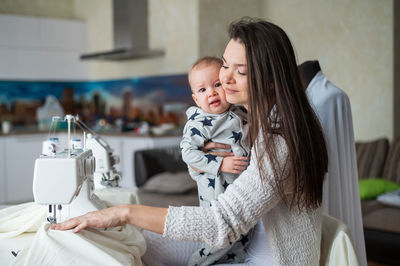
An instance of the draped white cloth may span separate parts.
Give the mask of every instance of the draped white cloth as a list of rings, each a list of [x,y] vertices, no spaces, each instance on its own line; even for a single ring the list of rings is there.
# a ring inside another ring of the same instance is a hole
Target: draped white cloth
[[[76,234],[69,231],[61,231],[49,230],[49,225],[46,221],[47,207],[32,202],[14,206],[0,210],[0,247],[9,251],[1,253],[0,261],[6,260],[13,265],[131,265],[142,265],[141,256],[145,253],[146,247],[145,239],[139,229],[130,225],[106,229],[86,229]],[[129,204],[136,203],[136,189],[124,188],[98,189],[95,193],[109,206],[120,204]],[[11,256],[11,250],[18,254],[15,259]],[[34,236],[26,233],[36,233]]]
[[[0,210],[0,239],[6,239],[18,236],[24,233],[33,233],[37,231],[46,219],[47,215],[47,210],[46,206],[37,204],[33,202],[26,203],[13,206]]]
[[[359,266],[359,264],[354,247],[349,235],[349,231],[347,226],[343,222],[325,214],[323,217],[322,227],[321,252],[320,265],[331,266]]]
[[[63,231],[49,230],[50,223],[44,223],[37,232],[29,248],[25,248],[19,253],[12,265],[72,265],[94,265],[118,265],[122,266],[127,265],[142,265],[140,257],[145,253],[145,241],[143,235],[134,227],[130,225],[126,225],[122,227],[118,227],[107,230],[102,230],[89,228],[75,234],[70,231]]]
[[[324,132],[328,150],[329,166],[323,189],[323,208],[324,212],[344,222],[348,226],[361,265],[367,265],[362,219],[361,208],[358,185],[358,172],[357,168],[353,126],[351,108],[349,99],[345,92],[335,86],[319,71],[312,80],[307,88],[306,92],[311,105],[318,117]]]

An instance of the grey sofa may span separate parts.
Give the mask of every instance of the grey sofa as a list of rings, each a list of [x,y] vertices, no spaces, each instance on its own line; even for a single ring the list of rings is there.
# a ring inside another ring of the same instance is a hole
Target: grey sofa
[[[360,181],[362,179],[374,177],[380,177],[400,184],[400,138],[396,140],[390,145],[388,139],[383,138],[367,142],[356,142],[357,162],[358,172]],[[375,200],[363,200],[361,201],[364,226],[379,229],[396,232],[400,233],[400,209],[381,204]],[[377,217],[375,222],[374,216],[382,216],[375,213],[382,213],[387,211],[389,216],[398,218],[398,223],[393,225],[390,224]]]
[[[368,260],[371,260],[391,265],[400,265],[400,208],[393,207],[379,203],[377,200],[361,200],[363,220],[364,233]],[[388,139],[384,138],[366,142],[356,142],[357,163],[359,179],[374,177],[380,177],[400,184],[400,138],[396,139],[391,145]]]

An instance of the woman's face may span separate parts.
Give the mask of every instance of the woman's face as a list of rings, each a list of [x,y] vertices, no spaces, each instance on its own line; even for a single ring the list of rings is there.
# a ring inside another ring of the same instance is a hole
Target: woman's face
[[[245,46],[241,43],[235,40],[231,39],[227,45],[223,57],[223,65],[220,71],[219,77],[226,94],[226,98],[229,103],[234,104],[238,104],[243,105],[247,110],[248,100],[248,91],[247,68],[247,64]]]

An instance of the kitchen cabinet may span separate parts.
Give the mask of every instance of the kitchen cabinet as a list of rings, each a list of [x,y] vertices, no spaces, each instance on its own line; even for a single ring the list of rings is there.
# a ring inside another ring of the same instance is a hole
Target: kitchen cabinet
[[[121,139],[122,147],[120,156],[121,156],[122,183],[121,186],[126,187],[130,187],[135,186],[134,177],[134,152],[137,150],[148,149],[152,147],[152,139],[148,137],[141,137],[135,138],[123,137]]]
[[[5,139],[0,137],[0,203],[2,203],[6,201],[6,177],[5,158],[6,154],[5,149]]]
[[[47,136],[47,134],[31,134],[27,135],[18,135],[5,137],[5,160],[4,160],[6,172],[6,187],[6,202],[13,203],[32,201],[33,199],[32,187],[33,179],[34,162],[41,152],[42,142]]]
[[[88,64],[79,59],[80,55],[87,51],[87,28],[86,23],[82,21],[50,18],[7,15],[0,15],[0,53],[0,79],[9,80],[77,80],[87,80],[89,75]]]

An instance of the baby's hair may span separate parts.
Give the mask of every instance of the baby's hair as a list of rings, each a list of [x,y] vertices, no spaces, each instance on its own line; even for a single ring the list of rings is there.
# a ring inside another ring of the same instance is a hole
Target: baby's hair
[[[222,59],[217,57],[210,56],[206,56],[199,59],[193,63],[192,67],[191,67],[190,71],[199,66],[204,64],[205,65],[210,65],[215,64],[221,67],[222,67],[223,63]]]
[[[196,68],[202,66],[207,66],[215,64],[216,65],[219,67],[222,67],[223,63],[222,59],[217,57],[211,56],[205,56],[195,61],[191,67],[188,74],[189,84],[190,82],[190,73]]]

